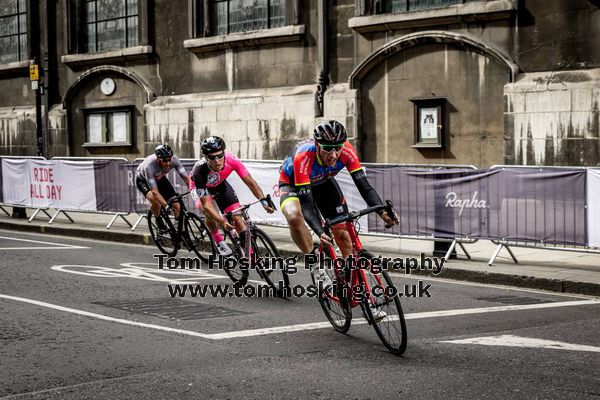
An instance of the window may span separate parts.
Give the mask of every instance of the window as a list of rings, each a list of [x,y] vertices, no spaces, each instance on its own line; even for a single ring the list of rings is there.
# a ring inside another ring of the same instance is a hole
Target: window
[[[258,30],[279,27],[286,25],[285,0],[208,0],[211,23],[210,35],[223,35],[231,33]]]
[[[465,1],[461,0],[388,0],[385,5],[384,12],[389,13],[401,12],[410,11],[419,11],[450,6],[453,5],[461,4]]]
[[[82,50],[85,52],[95,52],[114,49],[118,49],[130,47],[138,45],[139,40],[138,19],[138,0],[83,0],[83,27]]]
[[[86,124],[86,145],[131,145],[131,110],[108,110],[98,111],[94,110],[85,112]]]
[[[28,60],[27,24],[27,15],[26,0],[0,0],[0,64]]]

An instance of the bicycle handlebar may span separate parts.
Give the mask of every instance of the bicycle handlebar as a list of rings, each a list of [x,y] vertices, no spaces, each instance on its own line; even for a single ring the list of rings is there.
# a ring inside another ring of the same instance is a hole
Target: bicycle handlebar
[[[350,212],[346,214],[330,219],[325,219],[325,226],[328,228],[340,223],[352,221],[361,217],[364,215],[383,210],[392,218],[397,222],[397,219],[395,215],[392,202],[390,200],[386,200],[386,204],[382,205],[373,206],[362,210]],[[390,228],[392,226],[386,224],[386,228]]]
[[[253,205],[254,205],[260,202],[262,203],[263,200],[267,202],[269,206],[275,209],[276,208],[271,198],[270,194],[268,194],[263,198],[248,204],[244,205],[241,206],[227,213],[226,212],[226,217],[229,222],[231,223],[232,221],[232,217],[236,215],[240,215],[249,208]]]
[[[184,197],[191,193],[191,190],[187,191],[187,192],[173,196],[167,200],[167,204],[170,208],[175,201],[179,201],[180,200]]]

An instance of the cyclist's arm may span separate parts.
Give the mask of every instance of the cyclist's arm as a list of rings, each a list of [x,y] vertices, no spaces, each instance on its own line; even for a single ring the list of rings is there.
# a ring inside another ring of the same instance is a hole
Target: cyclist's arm
[[[369,207],[377,206],[378,205],[382,205],[383,203],[380,197],[373,187],[371,186],[366,177],[366,175],[363,169],[360,169],[355,171],[350,174],[362,197]],[[382,211],[380,214],[384,212]]]
[[[173,156],[172,161],[172,167],[177,171],[179,175],[185,183],[188,188],[191,188],[190,184],[191,182],[189,177],[185,169],[178,158],[179,157]]]
[[[317,213],[314,207],[314,199],[310,185],[305,185],[297,187],[298,198],[299,198],[301,205],[301,209],[305,220],[309,226],[313,231],[316,235],[320,237],[325,232],[322,226],[320,218]]]
[[[250,174],[247,175],[241,178],[243,182],[247,185],[250,190],[257,199],[262,199],[265,197],[264,193],[258,184],[252,177]]]

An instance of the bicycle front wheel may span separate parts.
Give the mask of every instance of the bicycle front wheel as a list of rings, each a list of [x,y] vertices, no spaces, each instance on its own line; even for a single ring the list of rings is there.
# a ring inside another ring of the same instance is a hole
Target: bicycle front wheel
[[[177,253],[178,249],[176,234],[168,221],[163,216],[162,211],[156,218],[151,211],[149,211],[147,217],[150,234],[154,242],[160,251],[170,257],[174,257]],[[168,229],[164,230],[158,228],[157,219],[161,219],[163,224]]]
[[[326,317],[336,331],[343,333],[347,332],[351,326],[352,314],[347,295],[344,288],[344,277],[336,277],[335,269],[331,268],[324,268],[325,273],[327,274],[333,283],[331,287],[323,290],[319,297],[319,302]],[[311,278],[314,284],[318,287],[318,283],[315,282],[314,275],[310,272]],[[323,252],[323,256],[330,258],[328,254]]]
[[[405,352],[407,345],[407,330],[404,315],[397,291],[387,271],[383,270],[375,272],[370,269],[362,271],[358,271],[361,280],[366,278],[365,287],[365,296],[362,306],[368,321],[372,324],[378,336],[382,342],[390,352],[397,355],[401,355]],[[372,260],[373,256],[365,252],[362,256]]]
[[[190,212],[186,214],[185,227],[186,229],[185,236],[189,250],[194,252],[203,263],[208,263],[208,255],[213,253],[215,248],[213,240],[206,226],[200,217]]]
[[[287,297],[289,294],[289,276],[285,265],[277,265],[276,260],[281,259],[280,254],[275,245],[266,233],[260,229],[255,228],[253,232],[252,243],[257,259],[262,259],[263,262],[256,267],[259,274],[267,283],[271,287],[276,291],[278,297]],[[265,264],[266,259],[270,260],[269,264]]]

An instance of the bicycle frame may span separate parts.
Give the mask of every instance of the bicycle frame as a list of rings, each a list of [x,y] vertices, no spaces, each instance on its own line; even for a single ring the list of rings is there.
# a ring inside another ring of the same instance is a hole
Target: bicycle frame
[[[361,305],[362,301],[355,299],[353,294],[354,292],[353,288],[358,286],[364,283],[363,293],[366,293],[372,299],[371,289],[368,284],[366,273],[363,268],[357,268],[356,260],[350,270],[350,276],[347,277],[347,270],[348,266],[342,268],[336,263],[334,263],[334,270],[336,278],[343,277],[343,289],[341,294],[347,298],[348,304],[351,308]],[[353,222],[345,221],[345,229],[349,234],[353,250],[352,255],[357,261],[364,249],[357,233]],[[339,303],[343,300],[329,291],[325,295],[335,302]],[[338,258],[333,247],[329,247],[328,252],[333,261]],[[374,276],[379,286],[384,287],[380,276],[375,274]]]

